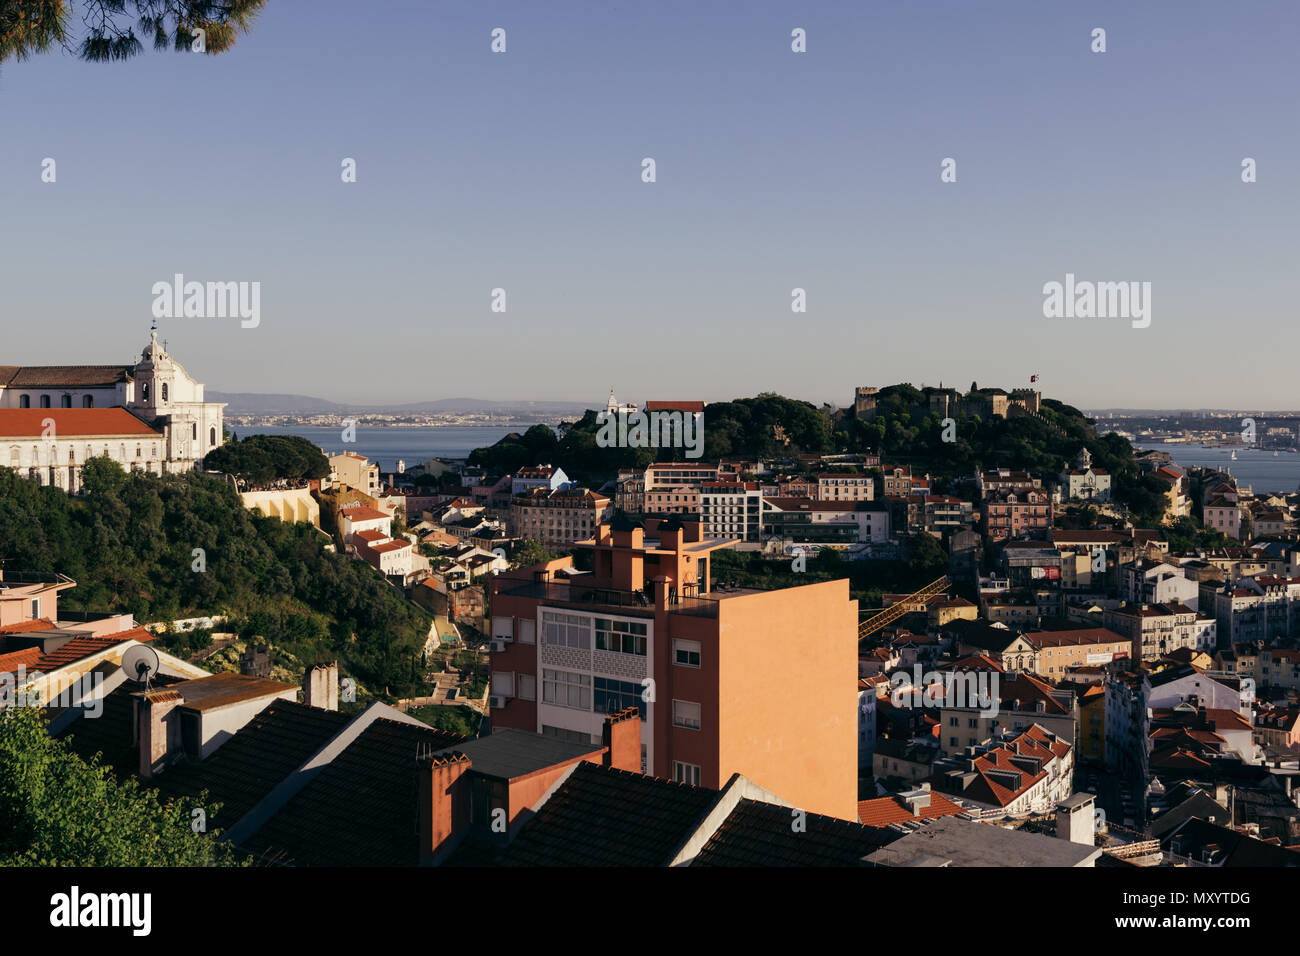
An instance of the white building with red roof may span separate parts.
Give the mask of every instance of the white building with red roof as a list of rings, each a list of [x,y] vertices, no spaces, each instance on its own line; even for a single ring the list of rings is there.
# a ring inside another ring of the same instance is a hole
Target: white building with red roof
[[[1070,744],[1037,723],[1024,732],[1008,740],[970,748],[936,765],[933,783],[935,789],[994,815],[1015,818],[1054,811],[1057,803],[1069,797],[1072,791],[1074,752]]]
[[[168,474],[198,469],[206,454],[223,444],[223,403],[206,402],[203,384],[196,381],[160,345],[155,331],[137,363],[123,366],[0,366],[0,463],[28,478],[72,492],[82,490],[81,469],[89,457],[109,457],[128,471]]]

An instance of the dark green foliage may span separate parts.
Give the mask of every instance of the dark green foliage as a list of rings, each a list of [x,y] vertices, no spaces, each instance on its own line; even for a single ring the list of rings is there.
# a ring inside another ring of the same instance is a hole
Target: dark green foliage
[[[543,563],[562,556],[567,552],[552,552],[545,548],[541,542],[535,539],[525,539],[516,546],[512,559],[513,563],[518,566],[526,567]]]
[[[79,584],[62,595],[60,605],[74,610],[127,611],[143,622],[226,612],[240,631],[281,647],[302,661],[334,660],[366,686],[396,694],[419,691],[418,661],[430,621],[366,564],[323,549],[326,538],[309,525],[288,523],[247,512],[227,482],[199,474],[163,477],[104,473],[98,489],[79,499],[17,476],[11,469],[0,467],[0,558],[8,569],[63,572]],[[195,549],[202,549],[207,571],[195,571]]]
[[[1184,516],[1179,518],[1168,527],[1167,535],[1171,552],[1240,546],[1241,542],[1227,536],[1220,532],[1205,529],[1192,517]]]
[[[232,849],[216,841],[216,833],[195,833],[193,811],[200,805],[160,804],[154,791],[143,790],[135,780],[118,781],[108,768],[82,760],[64,740],[51,739],[46,730],[44,708],[12,706],[0,711],[0,865],[33,866],[207,866],[236,864]],[[208,820],[214,815],[217,805],[202,806]]]
[[[277,479],[319,479],[327,476],[330,470],[328,460],[311,441],[297,436],[255,435],[240,441],[225,444],[209,453],[204,460],[205,468],[234,475],[250,484],[257,485],[265,484]]]

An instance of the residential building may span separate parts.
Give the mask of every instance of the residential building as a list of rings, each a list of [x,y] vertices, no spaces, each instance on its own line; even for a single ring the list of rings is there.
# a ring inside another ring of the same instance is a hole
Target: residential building
[[[906,496],[916,493],[929,493],[929,476],[920,477],[913,474],[910,466],[884,466],[882,474],[883,495],[888,496]]]
[[[1046,491],[1038,490],[1013,491],[989,491],[980,507],[981,526],[983,534],[991,542],[1047,534],[1051,529],[1053,517],[1052,501]]]
[[[1231,538],[1241,539],[1243,526],[1241,506],[1235,499],[1235,495],[1231,498],[1220,495],[1206,501],[1202,509],[1204,526],[1208,529],[1219,532]]]
[[[378,465],[370,463],[366,457],[352,452],[346,452],[329,456],[328,460],[331,471],[331,483],[343,485],[372,497],[378,497],[381,491],[380,472]]]
[[[1022,733],[1010,734],[977,746],[964,748],[963,752],[938,762],[932,782],[934,788],[967,804],[1013,819],[1050,811],[1073,792],[1074,750],[1068,743],[1036,723]]]
[[[990,471],[976,472],[975,479],[980,499],[987,497],[990,493],[1010,491],[1023,492],[1042,488],[1041,479],[1033,476],[1029,472],[1001,468]]]
[[[648,519],[644,527],[619,518],[576,546],[592,553],[593,571],[576,573],[570,557],[491,578],[493,724],[541,732],[573,740],[591,740],[599,731],[602,714],[631,705],[641,709],[645,768],[656,775],[716,788],[740,772],[807,810],[854,820],[857,782],[856,728],[857,612],[844,579],[773,591],[712,588],[711,553],[727,543],[704,538],[699,523]],[[784,700],[802,699],[805,719],[791,721]]]
[[[569,488],[572,484],[561,468],[549,464],[520,468],[513,476],[511,482],[511,495],[515,496],[537,490],[549,492]]]
[[[1154,661],[1181,649],[1196,651],[1213,651],[1217,644],[1217,627],[1215,619],[1201,616],[1193,609],[1178,603],[1144,604],[1125,604],[1118,608],[1105,610],[1102,615],[1105,627],[1128,638],[1132,643],[1130,655],[1134,661]]]
[[[1199,590],[1197,582],[1186,577],[1182,567],[1165,562],[1143,558],[1120,568],[1120,599],[1126,602],[1137,604],[1155,604],[1178,603],[1194,610],[1198,610]]]
[[[762,503],[762,517],[761,534],[764,541],[786,553],[797,547],[806,549],[826,547],[839,550],[852,549],[858,546],[883,543],[889,540],[890,526],[888,509],[883,502],[863,501],[825,501],[797,498],[763,498]]]
[[[705,537],[735,539],[748,543],[758,543],[761,539],[762,495],[758,482],[705,482],[701,484],[699,513]]]
[[[540,488],[514,496],[511,502],[511,519],[512,533],[518,537],[535,539],[550,547],[570,547],[577,541],[592,537],[599,523],[612,515],[611,503],[609,498],[583,487],[567,487],[559,490],[547,490]]]
[[[1036,725],[1050,731],[1067,744],[1074,744],[1078,728],[1078,716],[1074,691],[1060,689],[1035,676],[1025,673],[1003,676],[988,682],[989,695],[998,706],[985,706],[973,700],[973,694],[957,691],[964,677],[969,678],[969,672],[963,673],[959,664],[953,687],[939,703],[939,741],[946,754],[954,754],[968,747],[974,747],[1007,731],[1019,734]]]
[[[663,487],[647,488],[644,497],[644,514],[663,517],[673,515],[692,518],[698,517],[701,510],[701,490],[699,486],[689,485],[676,485]]]
[[[821,500],[834,501],[872,501],[874,494],[874,478],[869,475],[850,473],[827,472],[816,475],[817,486],[816,497]]]

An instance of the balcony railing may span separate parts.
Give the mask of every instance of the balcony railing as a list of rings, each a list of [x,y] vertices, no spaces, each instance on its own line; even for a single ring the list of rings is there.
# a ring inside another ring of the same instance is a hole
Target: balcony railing
[[[648,589],[638,591],[610,588],[592,584],[570,581],[566,582],[533,582],[502,588],[496,593],[501,596],[528,598],[550,603],[582,608],[605,609],[625,609],[653,611],[655,606],[653,592]],[[671,589],[668,596],[668,613],[713,617],[717,615],[718,599],[681,593],[676,589]]]
[[[71,578],[64,574],[57,572],[23,571],[14,571],[2,570],[0,574],[0,589],[7,585],[56,584],[76,584]]]

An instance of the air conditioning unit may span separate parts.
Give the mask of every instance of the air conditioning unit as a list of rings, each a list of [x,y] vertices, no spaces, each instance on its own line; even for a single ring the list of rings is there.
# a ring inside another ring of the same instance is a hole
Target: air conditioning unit
[[[507,698],[503,695],[490,695],[489,702],[492,709],[505,708]]]
[[[498,639],[494,639],[491,643],[491,651],[497,653],[503,652],[505,649],[505,641]]]

